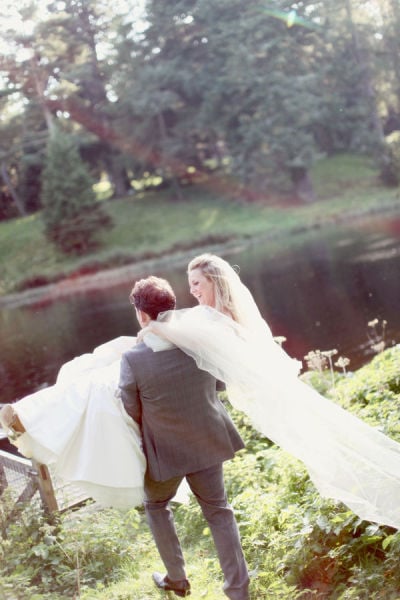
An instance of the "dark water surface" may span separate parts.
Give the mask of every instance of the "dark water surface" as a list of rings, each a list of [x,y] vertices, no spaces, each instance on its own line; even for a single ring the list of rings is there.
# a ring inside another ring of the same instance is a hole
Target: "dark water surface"
[[[291,240],[248,244],[224,256],[230,263],[239,265],[242,279],[249,287],[274,334],[286,336],[287,340],[284,346],[287,352],[300,360],[312,349],[325,350],[335,348],[343,355],[351,359],[350,369],[354,369],[371,359],[368,322],[376,318],[388,321],[386,340],[389,346],[400,341],[400,218],[381,219],[375,218],[346,227],[316,231],[303,236],[293,236]],[[136,334],[137,324],[128,298],[133,282],[129,277],[125,283],[96,291],[82,292],[50,302],[2,309],[0,313],[0,353],[1,403],[12,401],[34,391],[43,385],[54,383],[58,368],[66,361],[79,354],[92,351],[94,347],[114,337]],[[179,307],[191,306],[195,303],[188,293],[185,266],[156,272],[143,271],[142,276],[157,274],[170,280],[179,298]]]

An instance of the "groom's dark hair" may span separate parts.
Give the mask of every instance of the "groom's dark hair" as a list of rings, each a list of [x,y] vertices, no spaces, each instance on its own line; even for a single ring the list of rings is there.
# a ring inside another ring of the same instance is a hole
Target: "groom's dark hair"
[[[136,282],[129,296],[130,301],[137,309],[142,311],[149,315],[152,320],[156,320],[159,313],[174,309],[176,305],[176,296],[171,286],[167,280],[154,276],[150,276]]]

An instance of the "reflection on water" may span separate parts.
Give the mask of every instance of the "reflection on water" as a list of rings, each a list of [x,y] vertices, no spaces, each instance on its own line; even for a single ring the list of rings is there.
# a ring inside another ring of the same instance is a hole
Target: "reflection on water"
[[[225,256],[232,264],[239,264],[241,277],[253,293],[262,313],[270,325],[274,334],[286,336],[285,350],[300,360],[312,349],[338,349],[339,353],[351,359],[350,368],[356,368],[370,358],[367,334],[367,322],[375,318],[388,320],[388,343],[400,342],[400,315],[398,309],[400,282],[398,277],[400,256],[400,220],[375,220],[352,229],[316,232],[306,238],[295,237],[284,247],[276,242],[257,243]],[[95,346],[120,335],[135,335],[138,326],[128,298],[133,282],[129,280],[117,286],[59,299],[55,302],[2,310],[0,314],[0,374],[3,385],[0,402],[12,401],[54,381],[60,365],[78,354],[92,351]],[[170,280],[178,296],[179,308],[195,304],[188,291],[184,266],[155,273]]]
[[[351,358],[354,369],[371,357],[368,353],[367,323],[374,318],[385,319],[389,322],[388,341],[400,339],[400,318],[398,312],[398,301],[400,289],[400,282],[398,278],[400,237],[390,236],[390,243],[397,251],[379,256],[375,255],[375,260],[370,260],[370,243],[375,244],[378,237],[388,239],[384,223],[375,223],[371,233],[371,223],[365,223],[363,230],[349,231],[324,232],[324,235],[314,235],[304,244],[279,255],[269,256],[266,247],[256,249],[246,255],[246,264],[241,272],[252,271],[246,267],[254,262],[259,265],[261,276],[254,272],[246,281],[253,291],[264,315],[271,325],[274,334],[287,336],[286,351],[300,359],[310,350],[318,348],[322,350],[337,348],[340,353]]]
[[[2,311],[1,318],[1,337],[2,375],[8,383],[7,400],[11,397],[20,397],[37,388],[41,385],[53,383],[59,367],[66,361],[78,354],[92,351],[94,347],[103,341],[119,335],[134,335],[136,328],[131,308],[126,300],[126,290],[113,290],[111,295],[105,290],[85,294],[81,294],[68,298],[63,298],[44,306],[37,305]]]

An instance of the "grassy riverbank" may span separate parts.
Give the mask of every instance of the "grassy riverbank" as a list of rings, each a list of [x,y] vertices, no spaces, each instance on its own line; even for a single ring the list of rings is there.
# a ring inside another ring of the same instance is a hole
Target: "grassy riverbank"
[[[318,199],[315,203],[304,205],[287,202],[271,204],[245,204],[233,200],[229,193],[229,185],[222,186],[220,182],[209,182],[207,187],[190,187],[183,190],[184,201],[176,201],[170,191],[149,192],[107,202],[106,206],[116,226],[103,235],[101,249],[82,258],[61,256],[45,239],[40,214],[0,223],[0,296],[32,286],[43,285],[73,275],[97,271],[181,251],[189,251],[193,248],[204,248],[244,238],[260,236],[278,236],[329,223],[342,223],[353,217],[375,211],[400,209],[399,190],[385,188],[380,185],[377,172],[365,158],[356,156],[339,156],[321,161],[315,167],[312,174]]]

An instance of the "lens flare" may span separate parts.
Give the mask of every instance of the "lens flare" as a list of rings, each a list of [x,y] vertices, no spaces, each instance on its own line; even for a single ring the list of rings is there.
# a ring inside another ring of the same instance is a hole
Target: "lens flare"
[[[288,28],[290,28],[295,24],[297,16],[297,14],[295,10],[292,10],[288,13],[286,23]]]
[[[292,8],[289,12],[287,11],[281,11],[271,8],[265,8],[263,12],[274,18],[282,21],[286,24],[288,28],[295,26],[299,26],[310,29],[318,29],[320,26],[316,23],[299,16],[296,10]]]

